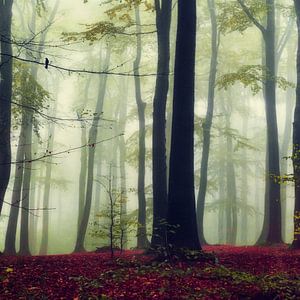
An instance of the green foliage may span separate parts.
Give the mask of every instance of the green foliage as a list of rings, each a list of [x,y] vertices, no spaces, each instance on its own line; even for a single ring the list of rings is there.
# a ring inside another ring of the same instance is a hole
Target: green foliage
[[[84,25],[87,29],[81,32],[63,32],[62,34],[62,38],[65,42],[80,41],[84,42],[87,41],[92,45],[95,41],[98,41],[104,37],[108,35],[113,36],[124,33],[126,27],[122,26],[115,26],[114,23],[106,21],[102,21],[96,23]]]
[[[279,87],[285,91],[288,87],[292,87],[296,86],[279,75],[274,78],[270,75],[268,71],[264,66],[258,65],[245,65],[241,67],[235,72],[225,74],[219,77],[217,81],[217,85],[219,89],[223,89],[227,90],[231,86],[233,86],[237,81],[244,85],[244,87],[249,87],[254,95],[258,93],[262,88],[262,84],[267,80],[275,80]]]
[[[228,1],[217,4],[219,12],[218,17],[218,24],[220,32],[224,34],[236,31],[243,33],[245,30],[253,25],[253,23],[248,17],[243,10],[240,4],[236,1]],[[261,22],[266,14],[267,8],[264,1],[252,0],[244,1],[246,6],[248,7],[251,14]]]
[[[49,92],[44,89],[35,79],[32,75],[30,70],[27,65],[21,62],[14,61],[14,66],[13,97],[13,101],[15,105],[12,107],[12,111],[14,128],[17,128],[21,123],[21,117],[24,112],[30,112],[33,114],[33,118],[34,130],[38,133],[39,125],[38,119],[37,117],[41,111],[49,107],[50,96]]]

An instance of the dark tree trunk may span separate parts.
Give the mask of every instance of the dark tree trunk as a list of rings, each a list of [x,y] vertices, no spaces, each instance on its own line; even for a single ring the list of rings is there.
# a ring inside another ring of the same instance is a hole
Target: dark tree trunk
[[[0,1],[0,38],[1,46],[0,79],[0,215],[1,213],[5,194],[10,177],[11,165],[11,149],[10,140],[11,118],[11,108],[12,86],[12,52],[11,35],[12,13],[12,8],[13,0]]]
[[[172,10],[172,0],[155,1],[157,37],[158,45],[158,51],[157,74],[155,92],[153,103],[153,123],[152,146],[152,156],[153,168],[152,172],[153,190],[153,229],[151,243],[151,248],[156,248],[160,246],[165,246],[165,228],[163,222],[165,222],[167,217],[167,175],[166,152],[166,106],[169,87],[170,44],[170,29]]]
[[[139,143],[138,166],[138,219],[137,242],[137,248],[144,249],[148,247],[149,243],[147,238],[146,227],[146,209],[145,186],[145,151],[146,153],[145,144],[145,113],[146,103],[142,101],[141,88],[140,80],[139,75],[139,70],[141,58],[142,47],[141,34],[141,26],[139,8],[138,6],[135,7],[136,27],[137,35],[136,54],[136,58],[133,65],[134,70],[135,92],[135,97],[138,111],[139,129]]]
[[[199,238],[201,245],[207,244],[204,236],[203,227],[204,212],[206,191],[207,189],[207,174],[209,157],[210,143],[210,134],[214,110],[214,103],[215,85],[217,69],[218,42],[217,21],[215,10],[215,0],[207,0],[211,21],[211,48],[212,52],[211,55],[210,70],[208,92],[206,117],[202,126],[203,130],[203,146],[201,162],[200,175],[200,182],[198,195],[197,200],[197,212],[198,230]]]
[[[280,175],[279,158],[278,129],[277,126],[276,103],[276,82],[275,77],[276,73],[275,58],[275,7],[274,0],[266,0],[267,10],[267,23],[266,28],[261,29],[265,45],[265,57],[266,77],[264,87],[265,105],[267,129],[267,149],[266,172],[265,210],[263,227],[262,232],[257,242],[259,244],[274,244],[282,242],[281,231],[281,214],[280,191],[280,184],[274,179]]]
[[[294,238],[292,244],[292,248],[300,249],[300,166],[300,120],[300,3],[298,0],[294,0],[294,3],[297,17],[298,39],[297,64],[297,76],[296,99],[296,104],[294,113],[293,134],[293,162],[295,185],[295,196],[294,219]]]
[[[192,250],[200,250],[201,248],[198,237],[196,215],[194,188],[194,92],[196,29],[196,0],[178,0],[178,13],[177,34],[175,64],[172,130],[169,182],[168,209],[167,219],[168,225],[173,227],[174,233],[169,230],[167,232],[168,243],[172,245],[175,251],[185,248]]]
[[[82,218],[78,232],[77,237],[76,243],[74,251],[75,252],[85,251],[84,245],[84,241],[88,225],[89,218],[91,209],[92,200],[92,196],[94,176],[95,147],[98,131],[99,118],[100,118],[102,112],[105,95],[106,89],[107,75],[101,75],[100,82],[98,98],[96,107],[95,114],[92,125],[89,131],[89,136],[88,161],[87,181],[86,186],[86,195],[84,208]],[[106,52],[106,56],[104,65],[104,69],[108,69],[110,58],[110,49],[108,48]]]
[[[24,159],[25,151],[24,147],[26,142],[25,131],[25,127],[22,125],[18,141],[18,145],[16,159],[17,163],[15,169],[15,176],[13,188],[12,198],[9,217],[6,235],[4,253],[10,255],[16,255],[16,237],[17,227],[19,212],[19,208],[21,205],[21,190],[23,179]],[[25,116],[23,111],[22,118],[22,124],[25,122]]]

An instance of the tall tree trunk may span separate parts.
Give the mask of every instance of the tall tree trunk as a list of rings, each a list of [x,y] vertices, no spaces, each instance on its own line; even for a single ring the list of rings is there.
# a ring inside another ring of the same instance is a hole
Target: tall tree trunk
[[[80,225],[82,218],[84,207],[85,200],[87,173],[87,149],[88,148],[85,147],[81,148],[80,168],[79,183],[79,189],[78,210],[77,231],[79,231]],[[81,125],[81,145],[85,145],[87,142],[87,132],[86,125],[82,120]],[[84,92],[84,101],[86,101],[88,97],[88,92],[91,80],[90,78],[89,78],[86,84]]]
[[[294,3],[297,17],[298,39],[297,62],[297,76],[296,99],[296,104],[294,113],[293,134],[293,166],[294,170],[295,190],[295,196],[294,219],[294,238],[292,244],[292,248],[300,249],[300,166],[300,120],[300,3],[298,0],[294,0]]]
[[[0,3],[0,38],[1,46],[0,79],[0,215],[2,210],[5,194],[10,177],[11,167],[11,149],[10,140],[11,118],[11,108],[12,86],[12,49],[11,36],[12,14],[12,8],[13,0],[2,1]]]
[[[167,213],[167,174],[166,151],[166,106],[169,87],[170,44],[170,30],[172,10],[172,0],[155,0],[158,51],[157,74],[155,92],[153,103],[153,123],[152,146],[152,160],[153,204],[153,229],[151,241],[151,248],[156,248],[165,244],[165,229],[164,222],[166,221]]]
[[[146,103],[142,101],[141,88],[139,74],[139,69],[140,65],[142,48],[141,33],[141,24],[140,17],[139,8],[138,4],[135,8],[136,28],[137,35],[136,54],[136,58],[133,64],[134,71],[135,93],[135,97],[138,111],[139,129],[139,144],[138,167],[138,219],[137,242],[137,247],[141,249],[145,249],[150,245],[147,239],[146,226],[146,209],[145,186],[145,151],[146,153],[145,144],[145,113]]]
[[[167,242],[173,246],[175,251],[185,248],[193,250],[200,250],[201,248],[198,237],[196,216],[194,186],[194,117],[195,57],[196,35],[196,0],[178,0],[178,15],[174,83],[173,113],[172,124],[172,134],[170,160],[169,187],[168,202],[168,215],[167,219],[168,225],[174,227],[172,231],[168,230],[167,235],[168,240]]]
[[[207,0],[211,21],[211,51],[212,49],[210,66],[209,83],[208,90],[207,107],[206,116],[202,126],[203,130],[203,145],[201,162],[200,173],[200,182],[198,195],[197,200],[197,204],[198,230],[199,238],[201,245],[207,244],[204,236],[203,227],[204,215],[205,199],[207,187],[207,174],[209,157],[210,143],[210,134],[214,110],[215,83],[216,79],[217,67],[218,45],[218,38],[217,21],[215,9],[215,0]]]
[[[101,115],[105,96],[107,79],[107,74],[101,75],[100,80],[99,91],[95,114],[92,125],[89,131],[89,143],[90,147],[88,149],[88,169],[87,173],[86,194],[85,203],[82,218],[78,232],[74,252],[84,251],[84,241],[87,229],[91,208],[94,177],[94,169],[95,147],[96,139],[97,139],[99,119]],[[106,56],[104,65],[104,69],[108,69],[110,58],[110,50],[108,47],[106,51]]]
[[[259,244],[264,243],[271,244],[280,243],[282,242],[281,233],[281,214],[280,191],[280,185],[275,179],[280,176],[279,155],[278,133],[276,109],[276,77],[275,50],[275,0],[264,0],[267,8],[266,21],[266,28],[258,22],[246,6],[243,0],[238,0],[245,13],[261,32],[264,40],[265,52],[265,75],[264,90],[265,106],[267,129],[267,145],[266,176],[265,210],[263,229],[261,234],[257,242]]]
[[[227,104],[226,117],[225,115],[226,121],[226,127],[227,131],[226,142],[227,154],[226,165],[226,169],[227,203],[227,230],[226,241],[228,244],[235,245],[236,241],[237,229],[237,219],[236,196],[236,189],[235,168],[233,158],[233,148],[232,137],[229,131],[231,126],[230,122],[231,110]]]
[[[24,160],[26,139],[25,132],[25,126],[21,125],[21,130],[18,141],[18,145],[16,159],[15,176],[13,188],[12,198],[10,211],[5,241],[5,246],[4,253],[10,255],[16,255],[16,239],[17,225],[19,213],[19,208],[21,205],[21,190],[23,179]],[[25,122],[25,114],[23,110],[22,117],[22,121],[21,123]]]
[[[241,237],[241,243],[247,246],[248,240],[248,191],[248,157],[248,153],[246,148],[244,148],[242,152],[242,156],[241,177],[241,196],[240,196],[242,204],[241,211],[241,231],[240,229]],[[248,111],[246,103],[244,106],[245,115],[244,113],[242,124],[242,131],[243,137],[247,138],[248,126]]]
[[[52,165],[52,156],[49,156],[46,160],[46,166],[45,183],[43,199],[43,214],[42,233],[42,237],[39,254],[42,255],[46,255],[48,250],[49,230],[49,210],[46,210],[50,208],[49,207],[50,189],[51,185]],[[52,122],[49,126],[48,138],[47,147],[48,152],[51,153],[53,150],[54,139],[55,129],[55,123]],[[57,101],[53,110],[53,114],[55,117],[56,111]]]
[[[29,211],[30,205],[29,205],[31,181],[32,155],[31,151],[32,141],[33,111],[25,111],[25,134],[26,138],[25,147],[25,160],[24,175],[22,191],[22,202],[21,219],[20,242],[20,246],[19,255],[30,255],[29,238]]]
[[[219,144],[218,146],[219,150],[218,157],[219,157],[218,161],[219,165],[218,180],[218,199],[219,203],[218,216],[218,243],[220,244],[224,244],[226,235],[225,228],[226,228],[225,217],[226,208],[225,203],[226,202],[225,195],[226,194],[225,187],[225,164],[223,152],[224,148],[224,140],[223,135],[220,134],[219,139]]]
[[[121,219],[122,241],[123,243],[122,248],[127,249],[128,239],[127,229],[128,225],[127,220],[127,187],[126,170],[125,166],[126,158],[126,147],[124,134],[119,137],[119,160],[120,164],[121,196]],[[124,80],[122,80],[122,92],[123,98],[121,106],[119,121],[120,123],[120,132],[123,133],[125,132],[127,113],[128,88],[128,82],[124,83]]]
[[[285,110],[285,121],[283,137],[281,148],[280,156],[281,160],[281,165],[280,167],[282,176],[286,175],[288,170],[288,161],[284,158],[288,156],[288,151],[291,139],[292,127],[292,117],[293,119],[292,113],[294,109],[295,100],[294,89],[290,87],[286,89]],[[284,242],[286,235],[286,222],[287,194],[287,186],[284,184],[282,184],[281,189],[281,194],[282,216],[282,235]],[[294,66],[293,68],[294,62],[295,48],[293,44],[293,47],[289,47],[287,53],[288,54],[287,61],[288,70],[287,79],[290,83],[294,81],[294,75],[293,77],[294,71]]]

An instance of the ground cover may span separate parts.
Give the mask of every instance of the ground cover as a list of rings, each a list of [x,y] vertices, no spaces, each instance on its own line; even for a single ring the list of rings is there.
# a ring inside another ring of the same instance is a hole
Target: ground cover
[[[0,299],[97,299],[194,299],[300,299],[300,251],[291,251],[286,246],[270,247],[242,247],[220,246],[208,246],[203,249],[216,255],[215,263],[193,262],[175,262],[171,263],[157,262],[152,261],[152,257],[143,255],[140,251],[128,251],[110,260],[110,253],[88,253],[64,255],[21,257],[0,256]]]

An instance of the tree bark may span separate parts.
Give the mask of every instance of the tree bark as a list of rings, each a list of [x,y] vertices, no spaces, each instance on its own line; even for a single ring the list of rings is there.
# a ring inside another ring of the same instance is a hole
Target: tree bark
[[[0,32],[1,52],[0,75],[1,80],[0,81],[0,215],[2,210],[4,199],[10,176],[11,168],[11,149],[10,140],[11,118],[11,108],[12,86],[12,49],[11,36],[12,14],[12,10],[13,0],[8,0],[4,1],[0,1]]]
[[[300,249],[300,166],[300,120],[300,1],[294,0],[295,9],[297,18],[298,38],[297,63],[297,76],[296,99],[296,104],[294,113],[293,134],[293,163],[295,186],[295,195],[294,218],[294,236],[292,244],[292,248]]]
[[[19,208],[21,205],[21,190],[23,179],[24,159],[25,151],[24,147],[25,147],[26,140],[25,131],[25,127],[21,125],[21,130],[18,141],[18,145],[16,159],[15,176],[13,188],[12,198],[7,228],[4,253],[8,255],[16,255],[16,239],[17,225],[19,213]],[[25,122],[25,116],[23,111],[22,116],[22,123]]]
[[[153,103],[153,123],[152,146],[152,164],[153,200],[153,228],[151,242],[151,248],[154,249],[161,246],[165,246],[165,227],[164,223],[167,217],[167,174],[166,151],[166,106],[169,87],[170,44],[170,30],[172,10],[172,0],[165,0],[161,1],[155,1],[158,50],[157,74],[155,92]]]
[[[194,117],[195,57],[196,35],[196,0],[178,0],[178,7],[177,39],[176,44],[174,89],[171,145],[170,160],[169,186],[168,205],[168,214],[167,221],[169,226],[173,227],[172,230],[167,231],[168,244],[171,244],[175,252],[179,251],[183,248],[194,250],[200,250],[201,248],[198,237],[195,205],[194,184]]]

